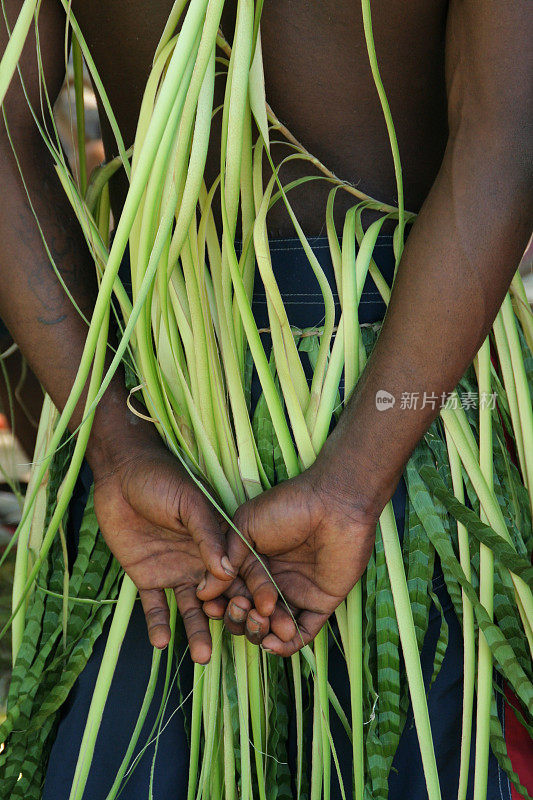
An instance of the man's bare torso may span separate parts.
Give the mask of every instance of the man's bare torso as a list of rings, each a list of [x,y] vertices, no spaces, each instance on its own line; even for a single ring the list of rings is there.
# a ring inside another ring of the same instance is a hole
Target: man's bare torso
[[[341,178],[358,185],[364,191],[389,203],[395,200],[396,193],[393,166],[386,129],[370,71],[364,37],[360,3],[355,0],[342,3],[333,0],[265,0],[262,21],[262,38],[267,98],[277,115],[303,144]],[[375,41],[380,67],[396,127],[405,178],[406,207],[417,212],[433,183],[442,158],[447,137],[444,52],[447,0],[374,0],[372,7]],[[72,5],[93,54],[127,145],[132,143],[143,90],[157,43],[172,5],[171,0],[116,0],[112,3],[95,0],[89,4],[79,0]],[[317,181],[291,197],[300,220],[310,235],[322,230],[328,185]],[[274,235],[290,235],[290,224],[282,208],[271,211],[270,228]],[[222,27],[229,42],[232,38],[236,0],[230,0],[223,14]],[[103,130],[108,156],[114,152],[113,141],[107,129]],[[217,173],[217,153],[211,148],[209,173]],[[286,181],[301,173],[302,167],[295,166],[283,173]],[[118,186],[114,200],[116,213],[123,191]]]

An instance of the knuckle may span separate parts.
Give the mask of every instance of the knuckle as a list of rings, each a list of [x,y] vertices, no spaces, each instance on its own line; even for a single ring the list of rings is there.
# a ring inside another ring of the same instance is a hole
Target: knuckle
[[[184,623],[190,622],[201,617],[201,612],[199,608],[190,607],[192,608],[188,608],[181,612],[181,616]]]
[[[250,519],[251,513],[249,503],[239,507],[236,511],[233,518],[233,523],[240,533],[248,539],[248,532],[251,526],[250,523]]]
[[[156,607],[145,610],[145,617],[148,623],[149,627],[155,624],[160,624],[166,620],[166,614],[165,609],[159,607]]]

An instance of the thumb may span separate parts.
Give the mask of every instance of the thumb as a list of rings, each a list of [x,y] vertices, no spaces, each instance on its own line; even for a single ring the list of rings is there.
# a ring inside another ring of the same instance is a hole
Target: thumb
[[[148,464],[136,465],[126,473],[123,486],[124,497],[138,513],[154,524],[183,535],[186,531],[190,535],[197,545],[207,570],[220,580],[230,581],[236,576],[237,572],[228,559],[224,524],[202,492],[183,471],[179,465],[168,458],[159,457]]]
[[[253,599],[254,606],[262,616],[267,617],[273,613],[279,593],[269,575],[269,568],[268,559],[262,555],[258,557],[251,551],[249,542],[233,530],[230,530],[228,536],[228,550],[232,565],[239,569],[241,578]],[[213,600],[223,593],[231,597],[235,592],[226,590],[223,584],[208,574],[197,590],[197,596],[203,601]],[[242,590],[236,590],[237,595],[243,594]]]
[[[231,597],[236,593],[232,591],[235,584],[237,594],[246,594],[246,588],[242,580],[238,578],[232,582],[227,574],[222,581],[212,574],[207,573],[197,588],[197,595],[203,602],[213,600],[224,594]],[[232,568],[238,571],[250,553],[250,548],[246,542],[231,528],[226,537],[229,558]]]
[[[181,521],[197,545],[202,559],[208,571],[215,578],[227,585],[231,583],[237,575],[237,569],[228,556],[227,541],[224,524],[210,504],[208,499],[194,486],[194,491],[187,490],[183,494],[180,505],[180,515]]]

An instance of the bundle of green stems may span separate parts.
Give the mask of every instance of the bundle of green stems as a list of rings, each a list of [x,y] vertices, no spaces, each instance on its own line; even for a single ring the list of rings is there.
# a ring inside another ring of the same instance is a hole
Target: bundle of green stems
[[[395,220],[395,257],[400,260],[405,227],[415,216],[405,211],[398,148],[374,50],[369,0],[361,0],[369,58],[388,128],[397,179],[398,207],[388,206],[337,179],[293,138],[266,103],[261,54],[261,0],[239,0],[232,49],[218,30],[225,0],[176,0],[156,53],[145,91],[132,151],[127,151],[90,54],[67,0],[63,0],[73,35],[76,93],[81,98],[84,59],[113,127],[120,156],[86,177],[82,102],[76,105],[81,158],[79,176],[69,170],[55,134],[40,128],[94,259],[100,286],[77,376],[64,409],[59,414],[47,398],[43,411],[33,469],[19,531],[12,622],[14,664],[23,641],[36,580],[61,529],[83,459],[96,406],[123,360],[133,369],[149,420],[230,524],[238,505],[271,487],[262,446],[250,409],[247,381],[252,363],[262,387],[261,412],[277,445],[285,476],[294,477],[313,463],[335,421],[342,378],[347,402],[369,355],[369,333],[358,322],[358,307],[368,273],[387,304],[391,293],[372,256],[377,238],[386,221]],[[525,565],[530,534],[512,535],[494,483],[495,426],[500,424],[497,410],[482,406],[475,421],[455,402],[442,409],[437,426],[447,453],[448,487],[442,488],[427,456],[413,456],[406,474],[412,504],[428,538],[457,587],[464,641],[464,682],[461,763],[457,800],[466,799],[470,759],[475,758],[474,800],[485,799],[494,695],[493,668],[505,674],[527,714],[531,714],[533,691],[531,677],[494,619],[494,577],[501,572],[528,654],[533,650],[533,596]],[[194,665],[188,800],[269,798],[275,750],[278,701],[282,681],[279,660],[211,622],[213,650],[209,665]],[[290,686],[297,733],[296,797],[328,798],[334,772],[345,798],[379,797],[375,749],[371,753],[367,726],[379,714],[380,692],[372,694],[364,628],[372,586],[364,576],[336,611],[336,629],[350,681],[350,714],[343,711],[328,679],[328,627],[290,661]],[[497,391],[501,415],[517,451],[518,476],[533,508],[533,415],[525,359],[533,344],[533,320],[518,272],[490,333],[498,359],[492,364],[488,338],[474,363],[479,396]],[[430,800],[441,798],[412,602],[391,502],[380,515],[379,534],[408,687]],[[313,377],[307,381],[300,332],[291,327],[272,268],[267,215],[276,203],[284,203],[323,296],[323,326],[311,332]],[[138,590],[124,575],[86,725],[70,799],[82,799],[104,706]],[[337,327],[332,289],[291,207],[291,190],[311,179],[331,184],[325,219],[341,312]],[[0,102],[7,89],[38,6],[36,0],[25,0],[0,66]],[[63,446],[70,418],[87,384],[85,409],[59,493],[47,493],[47,472]],[[108,799],[117,798],[150,706],[163,656],[154,649],[152,671],[137,725]],[[331,727],[330,715],[338,715],[353,748],[352,786],[343,784]],[[108,181],[120,167],[129,175],[129,191],[111,243]],[[272,357],[268,357],[252,312],[254,281],[261,280],[267,300]],[[205,168],[214,114],[221,114],[220,173],[213,185],[206,185]],[[313,731],[312,764],[304,763],[305,684],[311,685]],[[339,191],[354,197],[340,237],[334,223],[334,207]],[[309,164],[310,176],[283,186],[283,165],[295,159]],[[127,247],[130,255],[133,298],[131,302],[117,274]],[[105,369],[110,316],[116,316],[120,334],[110,365]],[[269,150],[273,135],[286,141],[288,156],[274,165]],[[214,110],[215,80],[225,80],[224,106]],[[168,591],[174,640],[178,623],[175,599]],[[369,209],[379,215],[365,231],[362,216]],[[457,556],[450,543],[443,520],[454,529]],[[471,752],[475,694],[476,753]],[[153,735],[156,740],[163,724],[165,701]],[[168,694],[173,664],[168,658],[165,689]],[[222,226],[216,226],[214,200],[221,209]],[[269,162],[272,176],[264,185],[264,165]],[[437,492],[446,514],[438,514]]]

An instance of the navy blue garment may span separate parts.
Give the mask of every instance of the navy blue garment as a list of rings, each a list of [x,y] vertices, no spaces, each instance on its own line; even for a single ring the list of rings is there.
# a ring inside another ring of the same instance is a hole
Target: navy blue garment
[[[141,606],[137,602],[119,658],[104,715],[84,796],[85,800],[105,800],[126,749],[137,719],[148,678],[152,656]],[[432,587],[439,599],[449,626],[449,643],[441,671],[427,696],[443,800],[453,800],[457,795],[461,732],[463,663],[461,633],[444,581],[440,567],[437,562]],[[43,800],[68,800],[71,785],[85,723],[109,628],[109,621],[85,669],[78,679],[63,709],[56,740],[52,749]],[[189,755],[185,719],[191,705],[182,701],[192,687],[192,667],[186,657],[180,667],[180,689],[174,685],[167,707],[164,732],[160,735],[154,775],[154,799],[159,800],[186,800]],[[299,240],[271,241],[272,264],[291,324],[303,328],[319,326],[323,321],[322,296]],[[427,794],[412,713],[410,709],[390,775],[389,800],[427,800]],[[120,796],[125,800],[147,800],[154,747],[152,743],[143,755]],[[346,665],[337,647],[332,643],[329,656],[331,683],[349,719],[350,701]],[[350,795],[352,760],[351,744],[333,712],[331,718],[332,731],[346,791]],[[421,659],[426,686],[432,673],[435,648],[441,625],[440,612],[432,605]],[[363,324],[383,319],[385,306],[372,280],[368,277],[361,301],[359,318]],[[71,506],[69,539],[73,547],[91,479],[89,469],[85,468]],[[487,800],[511,800],[509,782],[491,755]],[[385,278],[391,283],[394,270],[392,238],[383,234],[377,241],[375,259]],[[333,287],[334,280],[327,239],[321,237],[310,242]],[[269,328],[265,297],[259,278],[254,295],[254,314],[259,328]],[[394,495],[393,502],[399,533],[403,534],[406,493],[403,480]],[[162,680],[161,674],[149,717],[139,740],[141,746],[146,743],[161,698]],[[333,764],[331,799],[339,800],[341,796]],[[288,752],[288,761],[294,763],[294,752]],[[472,775],[467,797],[472,798]]]

